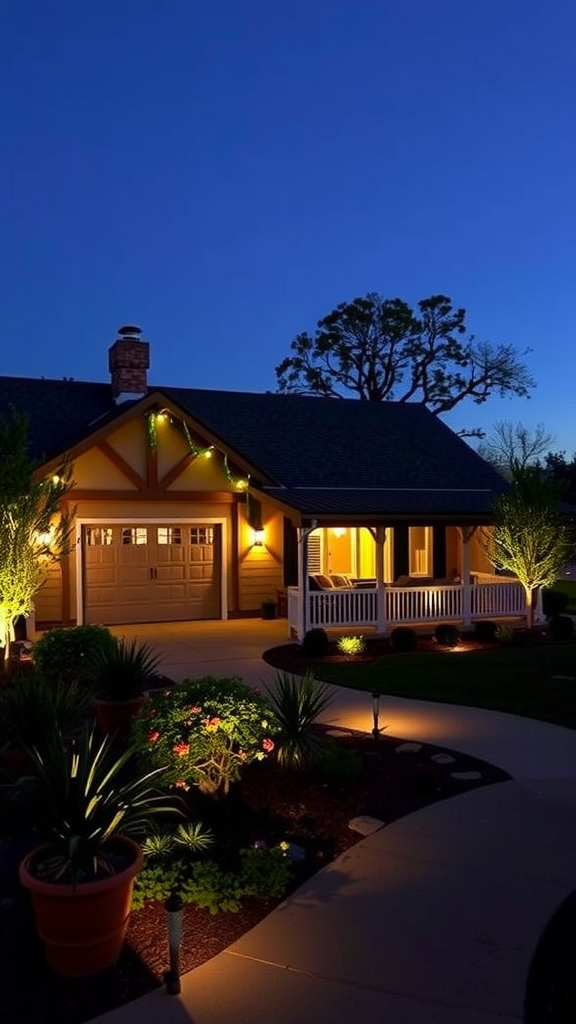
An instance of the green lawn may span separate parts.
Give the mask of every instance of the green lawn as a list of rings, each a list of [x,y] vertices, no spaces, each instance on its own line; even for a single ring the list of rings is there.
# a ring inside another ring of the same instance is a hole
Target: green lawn
[[[503,646],[483,651],[421,652],[387,655],[370,664],[345,663],[319,666],[314,669],[317,678],[334,684],[391,695],[494,709],[535,718],[576,729],[576,643],[525,647]],[[555,675],[573,677],[565,680],[553,679]]]

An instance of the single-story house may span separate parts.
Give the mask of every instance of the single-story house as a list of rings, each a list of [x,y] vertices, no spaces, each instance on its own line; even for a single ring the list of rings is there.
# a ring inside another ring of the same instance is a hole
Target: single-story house
[[[73,466],[73,487],[67,499],[75,521],[74,551],[57,566],[36,599],[36,625],[86,623],[115,624],[180,620],[222,619],[259,614],[266,599],[276,600],[292,635],[301,635],[312,626],[371,626],[383,632],[400,623],[460,621],[525,614],[524,595],[518,583],[495,576],[479,538],[490,522],[493,498],[507,487],[506,482],[439,419],[420,404],[320,398],[269,393],[259,394],[148,385],[149,347],[138,328],[124,326],[109,351],[109,383],[0,377],[0,409],[11,405],[29,417],[32,454],[41,461],[41,474],[57,473],[66,460]]]

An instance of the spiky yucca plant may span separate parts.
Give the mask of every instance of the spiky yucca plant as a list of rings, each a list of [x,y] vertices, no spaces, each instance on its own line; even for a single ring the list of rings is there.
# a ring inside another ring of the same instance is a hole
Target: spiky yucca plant
[[[287,673],[277,671],[275,686],[267,688],[268,698],[280,727],[280,732],[276,739],[276,758],[282,767],[301,769],[319,759],[322,747],[322,739],[311,730],[322,711],[331,703],[333,696],[328,685],[315,680],[314,674],[310,671],[301,679]]]
[[[135,638],[131,642],[111,636],[111,642],[94,651],[88,667],[88,674],[92,688],[96,697],[112,701],[122,701],[140,696],[158,669],[161,660],[160,656],[156,655],[150,645]]]
[[[153,784],[161,779],[165,769],[158,768],[143,775],[134,775],[133,747],[117,757],[107,736],[102,742],[97,740],[94,726],[86,724],[79,738],[70,744],[60,732],[54,732],[42,751],[34,746],[29,750],[33,763],[33,774],[14,783],[16,801],[27,809],[30,820],[34,822],[43,836],[47,836],[48,847],[42,869],[44,878],[49,881],[70,881],[75,884],[115,873],[115,836],[125,836],[142,841],[159,815],[181,815],[180,800],[167,796]]]

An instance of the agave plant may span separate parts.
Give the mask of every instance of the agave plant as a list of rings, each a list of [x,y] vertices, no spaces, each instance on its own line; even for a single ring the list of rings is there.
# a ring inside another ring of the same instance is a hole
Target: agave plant
[[[302,768],[318,759],[322,749],[322,739],[312,729],[319,716],[332,701],[333,696],[328,685],[316,681],[313,672],[308,671],[302,679],[281,671],[276,673],[276,681],[274,687],[267,688],[269,701],[280,726],[280,732],[276,739],[276,756],[280,766],[292,768]]]
[[[153,650],[149,644],[134,639],[129,643],[123,638],[112,637],[112,642],[102,646],[92,654],[88,668],[88,674],[93,691],[98,698],[111,701],[122,701],[140,696],[152,678],[156,675],[161,659]]]
[[[94,726],[85,725],[78,739],[69,743],[60,732],[54,732],[42,752],[37,746],[30,749],[34,770],[34,775],[17,781],[14,785],[16,801],[27,808],[30,820],[34,821],[42,836],[48,836],[48,847],[42,863],[43,878],[53,881],[70,881],[75,884],[115,873],[115,837],[126,836],[142,841],[159,815],[181,815],[181,803],[176,797],[168,797],[155,785],[162,777],[164,769],[158,768],[143,775],[134,775],[133,747],[117,757],[108,738],[97,740]]]

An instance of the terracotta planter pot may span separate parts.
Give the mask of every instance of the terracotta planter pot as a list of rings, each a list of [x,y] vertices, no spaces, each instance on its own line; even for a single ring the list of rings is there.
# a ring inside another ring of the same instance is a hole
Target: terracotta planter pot
[[[118,960],[123,946],[128,922],[134,879],[142,867],[143,859],[141,848],[127,837],[118,837],[116,842],[119,849],[126,852],[131,861],[128,867],[116,874],[94,882],[80,883],[75,888],[69,883],[53,883],[37,879],[30,869],[50,850],[49,846],[39,847],[26,856],[20,865],[19,874],[21,883],[30,890],[38,934],[43,941],[47,962],[56,973],[66,976],[89,976],[110,967]]]
[[[124,701],[113,701],[97,698],[93,700],[92,704],[100,730],[105,734],[116,734],[120,739],[125,740],[129,738],[132,721],[138,715],[145,701],[145,696],[141,695]]]

